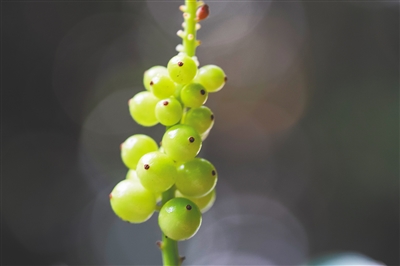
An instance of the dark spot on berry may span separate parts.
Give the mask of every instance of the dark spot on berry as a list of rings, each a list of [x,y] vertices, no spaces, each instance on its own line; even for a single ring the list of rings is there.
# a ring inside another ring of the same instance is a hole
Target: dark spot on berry
[[[164,101],[163,104],[165,106],[166,106],[170,103],[168,101]]]
[[[166,235],[165,238],[168,238]]]
[[[204,91],[203,89],[199,92],[203,95],[205,95],[206,91],[205,93],[205,89]]]
[[[185,64],[183,62],[179,61],[178,64],[179,67],[181,67]]]
[[[224,81],[227,82],[228,79],[225,75]]]
[[[192,206],[190,205],[186,205],[186,209],[189,210],[193,209],[192,208]]]
[[[154,84],[152,80],[150,83],[150,87],[151,86]]]
[[[212,170],[212,175],[215,176],[216,175],[216,171],[214,170]]]
[[[189,140],[192,144],[195,140],[195,138],[193,137],[189,137]]]
[[[144,167],[144,169],[148,170],[150,167],[148,164],[145,164]]]
[[[211,120],[214,120],[214,115],[211,115]]]

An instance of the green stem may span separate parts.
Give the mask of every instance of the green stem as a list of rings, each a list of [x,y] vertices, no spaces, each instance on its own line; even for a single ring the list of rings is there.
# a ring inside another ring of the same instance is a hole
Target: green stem
[[[183,43],[184,51],[189,57],[195,56],[196,46],[197,48],[196,31],[196,21],[197,1],[195,0],[185,0],[185,6],[186,8],[184,14],[185,27],[184,28]]]
[[[184,33],[182,36],[183,41],[184,53],[191,57],[195,55],[197,45],[196,34],[196,22],[197,0],[185,0],[184,20],[185,22]],[[162,242],[160,248],[162,253],[163,263],[164,266],[177,266],[181,265],[181,260],[179,256],[178,247],[177,241],[173,240],[169,238],[164,234],[162,234]],[[166,191],[162,195],[162,204],[163,206],[166,202],[175,197],[175,186]]]
[[[162,242],[161,247],[160,247],[162,252],[163,264],[164,266],[168,265],[173,266],[180,265],[177,241],[173,240],[169,238],[164,234],[162,234]],[[173,186],[173,187],[163,193],[162,194],[162,205],[165,205],[164,204],[175,196],[175,186]]]

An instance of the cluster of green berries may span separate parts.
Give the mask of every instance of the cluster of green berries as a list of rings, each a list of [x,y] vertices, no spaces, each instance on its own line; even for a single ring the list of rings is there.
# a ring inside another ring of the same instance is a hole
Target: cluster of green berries
[[[125,180],[117,184],[109,196],[113,211],[123,220],[133,223],[142,223],[149,219],[156,210],[160,209],[158,221],[161,229],[165,235],[174,240],[183,240],[191,238],[199,229],[203,213],[210,209],[216,198],[215,188],[218,177],[215,167],[208,161],[197,156],[214,123],[214,116],[210,108],[203,105],[207,100],[209,94],[221,90],[227,80],[225,73],[220,67],[213,65],[208,65],[198,68],[197,58],[180,53],[172,58],[168,63],[167,67],[161,66],[155,66],[145,71],[143,80],[146,90],[138,93],[129,101],[129,108],[132,118],[139,124],[146,127],[153,126],[159,123],[167,127],[159,147],[155,140],[148,136],[140,134],[132,135],[121,144],[121,156],[124,163],[129,169]],[[161,194],[174,187],[176,196],[159,208]]]

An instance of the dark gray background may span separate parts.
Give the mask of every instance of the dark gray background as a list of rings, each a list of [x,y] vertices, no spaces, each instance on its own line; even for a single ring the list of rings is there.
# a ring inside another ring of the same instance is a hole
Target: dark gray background
[[[216,123],[200,155],[210,160],[218,168],[219,178],[217,203],[204,217],[202,228],[194,238],[182,244],[182,253],[188,256],[187,264],[261,264],[296,265],[325,253],[348,251],[360,253],[389,265],[399,265],[399,109],[399,7],[397,2],[372,1],[229,2],[209,2],[211,14],[198,34],[203,43],[198,49],[200,64],[218,64],[226,71],[229,80],[223,91],[210,95],[207,105],[215,112]],[[129,116],[127,100],[142,89],[142,72],[153,65],[166,65],[180,40],[174,35],[180,24],[179,2],[47,1],[2,1],[1,77],[2,107],[1,262],[5,265],[152,265],[161,263],[159,252],[153,243],[159,238],[156,215],[142,225],[126,225],[111,212],[107,196],[116,183],[123,179],[126,172],[119,155],[119,144],[132,134],[143,133],[161,140],[163,127],[143,128],[136,125]],[[243,253],[242,260],[230,261],[228,257]]]

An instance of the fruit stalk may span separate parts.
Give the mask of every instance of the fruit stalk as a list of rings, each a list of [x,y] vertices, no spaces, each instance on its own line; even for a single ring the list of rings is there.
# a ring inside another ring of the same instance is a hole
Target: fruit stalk
[[[184,32],[183,39],[183,45],[184,49],[183,52],[190,57],[195,56],[196,46],[197,46],[196,37],[196,21],[197,1],[195,0],[185,0],[184,20],[185,22]]]
[[[162,243],[160,247],[162,253],[163,265],[180,265],[178,249],[177,241],[173,240],[169,238],[164,234],[162,234]],[[163,205],[171,199],[174,198],[175,192],[175,186],[172,186],[171,188],[166,191],[162,193],[162,205]]]
[[[184,32],[182,36],[183,51],[182,52],[191,57],[196,55],[195,54],[197,44],[196,37],[196,22],[197,0],[185,0],[185,6],[183,7],[184,27]],[[182,261],[181,261],[179,257],[178,246],[177,241],[168,238],[163,232],[162,236],[161,253],[162,251],[163,264],[164,266],[169,265],[180,265]],[[162,194],[162,206],[171,199],[175,197],[175,185],[168,190]]]

